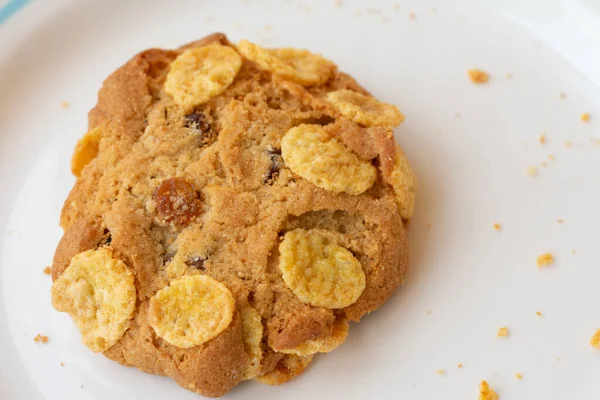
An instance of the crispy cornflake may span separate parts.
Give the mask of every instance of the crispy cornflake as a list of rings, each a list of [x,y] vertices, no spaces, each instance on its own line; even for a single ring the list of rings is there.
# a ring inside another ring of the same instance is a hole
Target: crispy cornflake
[[[335,349],[345,341],[348,335],[349,327],[349,323],[346,317],[341,317],[336,319],[333,325],[333,330],[331,336],[321,339],[309,340],[291,349],[279,349],[278,352],[289,354],[295,354],[300,356],[304,356],[319,353],[327,353],[332,351]]]
[[[537,258],[537,262],[536,262],[538,267],[543,267],[548,266],[554,263],[554,258],[552,254],[550,253],[546,253],[539,255]]]
[[[370,163],[360,159],[336,139],[328,135],[320,125],[309,125],[303,124],[289,130],[284,136],[281,143],[282,156],[286,165],[293,172],[320,188],[337,193],[344,192],[353,195],[359,195],[371,187],[375,181],[377,173],[376,168]]]
[[[520,379],[519,380],[523,378],[523,375],[520,373],[515,373],[514,375],[516,379]]]
[[[416,176],[409,164],[400,146],[396,146],[395,166],[391,176],[391,180],[396,197],[396,201],[400,215],[403,219],[409,219],[412,217],[414,210],[417,182]]]
[[[498,400],[499,398],[497,394],[492,390],[487,382],[488,381],[482,380],[479,386],[479,400]]]
[[[329,103],[344,116],[352,120],[357,123],[367,126],[398,126],[404,121],[405,117],[398,109],[395,105],[381,102],[374,98],[348,89],[344,89],[336,91],[329,92],[326,97]]]
[[[188,49],[176,58],[172,63],[164,85],[165,91],[174,98],[177,103],[187,109],[206,102],[213,97],[223,92],[234,80],[242,64],[242,60],[239,54],[230,47],[217,44],[211,44],[206,46]]]
[[[501,230],[501,225],[498,223],[494,223],[493,228],[496,230]]]
[[[88,164],[97,156],[99,149],[99,145],[101,137],[101,131],[100,127],[95,127],[87,132],[77,143],[71,159],[71,172],[77,177],[79,177],[84,167]]]
[[[361,295],[365,287],[365,275],[360,262],[346,249],[338,245],[316,231],[307,231],[300,228],[285,234],[284,239],[279,247],[280,255],[279,267],[284,281],[300,301],[319,307],[338,309],[346,307],[354,303]]]
[[[590,340],[590,344],[595,348],[598,349],[600,349],[600,330],[599,328],[591,338]]]
[[[237,47],[240,53],[249,60],[257,64],[260,68],[271,72],[284,78],[306,86],[318,84],[326,82],[336,66],[330,61],[318,55],[302,49],[286,48],[269,50],[246,40],[241,40]]]
[[[486,72],[479,69],[469,69],[467,72],[468,76],[471,81],[472,82],[476,84],[484,84],[488,82],[489,80],[489,76]]]
[[[499,337],[507,337],[508,335],[508,328],[506,327],[500,327],[497,333],[498,338]]]
[[[33,340],[37,343],[47,343],[48,341],[48,337],[44,335],[38,334],[37,334],[35,338]]]
[[[51,274],[51,267],[47,266],[49,267],[45,267],[43,271],[44,274],[49,275]]]
[[[94,352],[101,352],[107,350],[117,342],[128,328],[136,306],[136,291],[133,274],[121,260],[113,258],[111,251],[105,248],[100,248],[96,250],[90,250],[74,256],[69,265],[63,273],[53,284],[51,290],[52,304],[54,308],[60,311],[69,313],[81,332],[83,343]]]
[[[240,311],[242,323],[242,337],[244,344],[245,350],[250,359],[249,363],[243,372],[243,380],[247,380],[252,379],[258,375],[261,369],[261,361],[263,353],[261,348],[261,344],[263,333],[263,326],[261,321],[261,317],[257,310],[249,305],[241,307]]]
[[[233,296],[225,285],[206,275],[191,275],[174,280],[166,287],[160,290],[149,301],[149,320],[156,334],[172,345],[182,348],[189,348],[202,344],[215,337],[231,324],[235,306]]]
[[[588,113],[582,113],[580,116],[580,120],[583,122],[589,122],[590,118],[590,114]]]
[[[287,355],[279,362],[274,370],[268,373],[256,377],[255,380],[261,383],[274,386],[282,384],[301,374],[305,370],[312,360],[313,356],[312,355],[306,356],[299,356],[291,354]]]

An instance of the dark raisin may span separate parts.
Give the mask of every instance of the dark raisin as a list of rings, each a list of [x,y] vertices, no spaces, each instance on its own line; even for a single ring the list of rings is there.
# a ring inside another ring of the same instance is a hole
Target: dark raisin
[[[164,181],[161,184],[154,192],[154,196],[156,203],[156,208],[160,219],[166,223],[174,222],[178,226],[186,226],[202,212],[202,204],[192,184],[181,178],[172,178]]]
[[[198,256],[196,256],[187,260],[185,263],[187,266],[195,268],[201,270],[205,270],[204,263],[206,260],[206,258]]]
[[[201,112],[197,111],[190,114],[185,115],[185,125],[187,128],[199,130],[203,133],[207,133],[211,130],[211,125],[206,115]]]
[[[174,252],[168,252],[163,255],[163,264],[165,265],[169,263],[172,260],[176,253]]]
[[[108,229],[104,229],[104,235],[100,241],[98,245],[98,247],[108,246],[110,245],[112,241],[112,237],[109,230]]]
[[[284,166],[284,162],[281,153],[281,149],[271,147],[267,147],[266,150],[271,162],[271,164],[265,174],[263,180],[263,185],[268,183],[272,184],[279,174],[280,169]]]

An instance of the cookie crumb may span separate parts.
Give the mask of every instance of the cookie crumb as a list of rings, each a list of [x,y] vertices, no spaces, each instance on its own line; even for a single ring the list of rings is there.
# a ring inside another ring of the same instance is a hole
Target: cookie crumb
[[[551,154],[552,155],[548,155],[548,159],[551,161],[554,161],[555,160],[555,156]]]
[[[66,101],[64,101],[60,103],[60,107],[64,109],[68,108],[70,107],[70,103]]]
[[[437,373],[435,374],[441,375],[445,374],[445,370],[441,369],[439,369],[435,371]]]
[[[80,389],[83,389],[84,387],[84,386],[82,383],[80,386]]]
[[[336,0],[335,2],[335,6],[337,7],[341,7],[343,4],[343,0]]]
[[[515,373],[514,375],[516,379],[520,379],[519,380],[523,378],[523,375],[520,373]]]
[[[564,99],[566,98],[566,94],[561,92],[560,94],[559,92],[559,98]]]
[[[267,25],[264,26],[264,28],[266,31],[270,31],[271,30],[271,26],[267,24]]]
[[[431,314],[431,310],[427,310],[427,314],[430,315]]]
[[[497,400],[499,399],[497,394],[492,390],[487,382],[488,381],[482,380],[479,386],[479,400]]]
[[[473,83],[478,84],[483,84],[488,82],[489,80],[489,76],[486,72],[479,69],[474,68],[467,71],[469,78]]]
[[[536,313],[537,316],[542,317],[542,313],[538,311]]]
[[[580,116],[580,120],[583,122],[589,122],[590,118],[590,114],[588,113],[582,113]]]
[[[600,349],[600,330],[599,328],[591,338],[590,340],[590,344],[595,348],[598,349]]]
[[[496,230],[500,231],[501,229],[501,225],[498,223],[494,223],[493,228]]]
[[[513,74],[511,73],[507,73],[506,76],[507,79],[511,79],[513,78]]]
[[[546,144],[546,135],[542,133],[542,134],[539,135],[538,139],[541,145],[542,143],[542,145]]]
[[[36,343],[47,343],[48,341],[48,337],[40,334],[36,334],[38,335],[33,339]]]
[[[535,167],[529,167],[527,170],[527,175],[530,176],[536,176],[538,172],[537,168]]]
[[[499,337],[507,337],[508,335],[508,328],[506,327],[500,327],[497,333],[498,338]]]
[[[575,255],[576,253],[576,252],[573,248],[571,251],[571,254]]]
[[[572,142],[568,141],[566,143],[565,141],[565,146],[566,148],[570,148],[572,146]]]
[[[414,20],[417,18],[417,14],[413,12],[412,12],[410,13],[409,14],[409,19]]]
[[[556,360],[557,362],[561,362],[562,361],[560,357],[559,359],[557,356]]]
[[[543,267],[548,266],[554,263],[554,258],[552,254],[550,253],[546,253],[539,255],[537,258],[537,266],[539,267]]]
[[[400,10],[401,7],[400,6],[398,3],[396,3],[393,5],[393,9],[396,10]]]
[[[463,364],[461,363],[460,362],[457,366],[457,368],[463,368]]]
[[[65,363],[64,362],[60,362],[60,366],[63,367],[65,366]]]
[[[563,219],[559,219],[557,220],[559,224],[561,224],[565,221]]]
[[[48,265],[48,267],[45,267],[43,271],[44,274],[50,275],[51,273],[51,269]]]

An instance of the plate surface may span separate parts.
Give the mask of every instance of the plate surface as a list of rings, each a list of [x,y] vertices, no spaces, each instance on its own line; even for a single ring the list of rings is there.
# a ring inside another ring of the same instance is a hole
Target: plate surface
[[[244,382],[227,399],[477,399],[477,384],[485,378],[504,400],[547,399],[594,400],[600,399],[600,351],[590,347],[589,339],[600,326],[600,251],[598,229],[600,222],[600,5],[596,0],[492,1],[274,1],[102,1],[32,1],[0,26],[0,242],[0,399],[198,399],[168,379],[148,375],[114,363],[85,349],[68,316],[52,310],[49,297],[50,277],[41,272],[50,262],[61,231],[57,223],[61,205],[74,181],[68,169],[74,143],[87,130],[86,112],[94,106],[101,80],[137,52],[149,47],[174,47],[218,30],[227,33],[233,41],[245,38],[270,46],[306,47],[335,61],[377,96],[398,105],[408,118],[396,133],[420,179],[416,214],[409,227],[411,270],[405,284],[385,307],[351,326],[349,340],[335,352],[318,358],[303,376],[279,388]],[[465,70],[477,66],[491,75],[490,84],[477,86],[468,81]],[[541,270],[536,267],[537,254],[553,252],[556,264]],[[46,345],[32,341],[39,332],[50,337]],[[495,337],[502,325],[510,329],[508,338]],[[593,116],[587,124],[578,119],[583,111]],[[531,166],[538,170],[534,177],[526,173]],[[537,139],[544,132],[546,145]]]

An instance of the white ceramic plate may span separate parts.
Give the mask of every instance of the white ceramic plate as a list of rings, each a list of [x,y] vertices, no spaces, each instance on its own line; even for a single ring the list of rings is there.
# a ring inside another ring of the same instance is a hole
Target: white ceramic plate
[[[417,210],[410,227],[411,271],[405,284],[384,308],[352,326],[347,342],[332,354],[318,358],[303,376],[279,388],[244,382],[227,397],[231,399],[476,399],[478,382],[486,378],[502,399],[600,400],[600,351],[590,347],[589,339],[600,326],[600,239],[600,4],[597,0],[483,1],[275,1],[115,1],[35,0],[0,25],[0,254],[1,280],[0,331],[1,399],[198,399],[169,380],[118,365],[85,349],[69,317],[50,308],[50,278],[41,271],[49,264],[61,232],[57,224],[61,205],[74,181],[68,169],[74,143],[86,131],[86,115],[104,78],[138,51],[150,47],[173,47],[215,31],[224,31],[235,41],[245,37],[268,46],[303,46],[327,55],[382,99],[398,104],[408,119],[396,132],[420,179]],[[491,73],[491,83],[476,87],[466,77],[467,68],[479,67]],[[536,269],[536,255],[552,251],[557,263],[543,270]],[[39,332],[51,338],[46,345],[32,341]],[[500,326],[510,328],[509,338],[495,337]],[[589,124],[578,120],[583,111],[592,114]],[[537,167],[538,176],[527,176],[528,167]],[[546,133],[547,144],[537,142],[540,133]],[[502,231],[491,228],[498,221]]]

